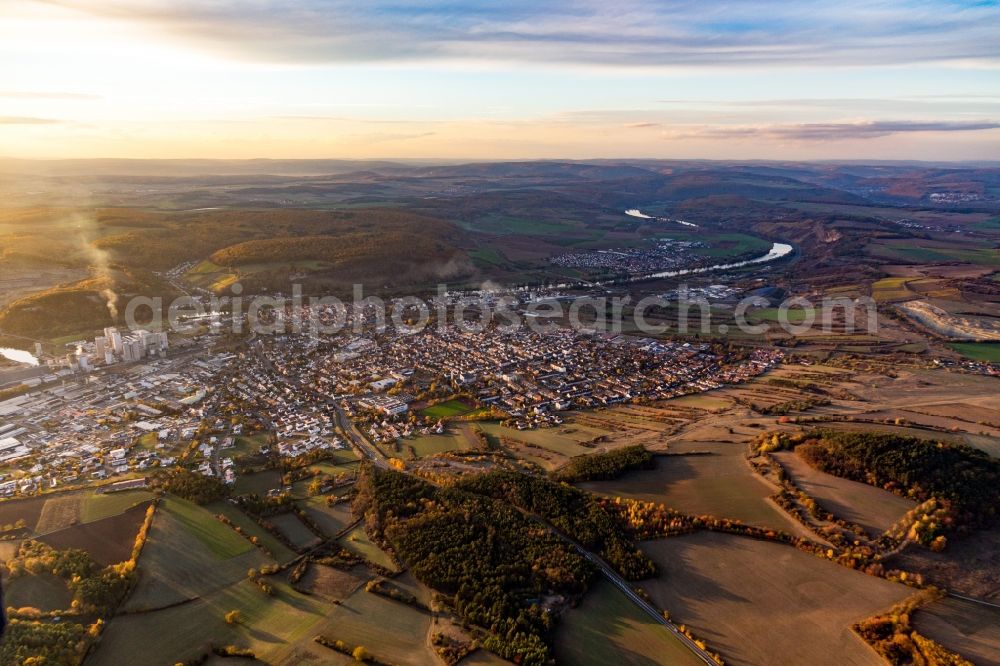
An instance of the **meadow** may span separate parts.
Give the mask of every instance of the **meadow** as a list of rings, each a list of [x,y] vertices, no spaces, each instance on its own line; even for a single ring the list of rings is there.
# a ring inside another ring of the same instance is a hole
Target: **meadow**
[[[410,666],[437,666],[441,663],[428,644],[427,636],[432,627],[432,618],[430,613],[413,607],[366,591],[361,587],[332,609],[327,617],[312,629],[314,633],[323,635],[331,640],[341,640],[352,646],[362,645],[381,662]],[[319,658],[319,663],[326,663],[333,653],[327,648],[317,645],[308,651]]]
[[[311,521],[329,538],[334,537],[353,521],[349,500],[331,506],[327,505],[325,496],[317,496],[297,503],[304,510]]]
[[[124,607],[129,610],[150,610],[203,597],[246,577],[247,569],[267,564],[270,560],[261,551],[229,527],[215,518],[211,511],[175,497],[169,497],[162,502],[158,509],[138,566],[139,580]]]
[[[451,451],[459,451],[472,450],[480,447],[480,443],[472,431],[473,426],[467,423],[452,424],[443,434],[419,435],[411,439],[403,440],[402,445],[403,451],[413,457],[420,458],[427,457]]]
[[[365,531],[365,527],[363,523],[355,527],[339,540],[340,545],[355,554],[374,564],[393,571],[398,571],[398,567],[391,557],[370,540]]]
[[[329,605],[300,593],[278,580],[269,580],[276,590],[273,596],[264,595],[257,586],[245,579],[224,586],[190,602],[151,612],[116,616],[108,625],[98,648],[87,663],[97,666],[138,663],[167,666],[195,658],[208,650],[210,644],[222,646],[232,644],[253,650],[258,658],[266,662],[276,663],[299,643],[311,642],[314,627],[332,609]],[[227,624],[223,616],[231,610],[239,610],[244,621],[237,625]]]
[[[1000,362],[1000,344],[994,343],[978,343],[967,342],[963,343],[952,343],[947,346],[962,355],[970,359],[978,361],[983,361],[996,363]]]
[[[270,469],[256,473],[239,475],[234,486],[234,493],[238,495],[247,494],[257,494],[262,496],[266,494],[268,490],[282,487],[281,474],[276,470]]]
[[[275,526],[277,530],[297,548],[301,551],[312,547],[320,543],[320,539],[308,529],[304,523],[293,513],[285,513],[274,515],[267,518],[268,521]]]
[[[298,556],[269,532],[261,527],[258,523],[245,513],[228,501],[218,501],[204,507],[213,514],[222,514],[236,526],[240,527],[248,536],[256,537],[261,543],[272,555],[277,562],[284,563]]]
[[[592,452],[592,447],[584,445],[609,434],[609,430],[590,426],[568,419],[566,423],[555,427],[526,430],[519,430],[502,426],[496,422],[484,422],[480,424],[483,430],[490,435],[520,441],[570,457]]]

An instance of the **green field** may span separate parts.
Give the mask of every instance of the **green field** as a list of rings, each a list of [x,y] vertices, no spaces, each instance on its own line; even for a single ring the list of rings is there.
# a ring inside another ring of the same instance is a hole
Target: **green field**
[[[337,534],[353,521],[349,500],[331,506],[327,505],[325,496],[309,498],[298,503],[303,509],[311,520],[321,529],[326,536],[331,538]]]
[[[357,453],[351,447],[346,447],[341,449],[335,449],[329,452],[330,454],[327,460],[333,464],[344,465],[355,462],[359,460]]]
[[[319,473],[334,476],[345,474],[352,474],[356,473],[359,466],[360,461],[356,458],[345,462],[324,461],[310,465],[310,468],[317,471]]]
[[[161,504],[160,511],[168,514],[180,522],[188,533],[194,535],[215,556],[220,559],[228,559],[244,553],[254,548],[248,541],[231,530],[215,518],[210,511],[191,502],[178,498],[172,497]]]
[[[394,571],[399,569],[389,555],[383,551],[369,539],[365,531],[364,523],[357,526],[340,539],[339,543],[348,550],[372,563]]]
[[[419,435],[411,440],[403,440],[403,449],[408,451],[408,447],[412,447],[418,458],[427,457],[450,451],[471,450],[475,448],[477,443],[467,435],[460,431],[449,430],[442,434]]]
[[[970,342],[966,343],[952,343],[947,346],[966,357],[973,360],[991,362],[1000,362],[1000,343],[977,343]]]
[[[205,507],[214,514],[221,514],[225,516],[248,535],[257,537],[263,546],[268,549],[279,563],[287,562],[297,556],[296,554],[236,506],[226,501],[218,501]]]
[[[314,628],[314,633],[323,635],[332,640],[341,640],[353,646],[362,645],[381,662],[410,666],[437,666],[441,663],[427,644],[427,635],[432,626],[431,614],[414,607],[367,592],[362,587],[334,608],[323,622]],[[309,652],[320,657],[315,663],[327,663],[336,654],[327,648],[318,645]]]
[[[130,490],[110,493],[86,493],[81,510],[81,522],[88,523],[117,515],[138,504],[152,499],[154,495],[151,491],[143,490]]]
[[[278,530],[282,534],[297,548],[301,550],[309,548],[318,544],[320,540],[316,535],[312,533],[300,519],[294,513],[284,513],[268,517],[268,519]]]
[[[873,254],[893,260],[902,260],[931,263],[941,263],[958,262],[986,266],[1000,266],[1000,253],[995,249],[986,248],[946,247],[937,246],[917,247],[911,245],[912,241],[895,241],[883,244],[879,243],[868,246],[868,251]]]
[[[437,419],[447,418],[464,414],[471,411],[472,407],[461,401],[457,400],[448,400],[423,409],[419,412],[421,416]]]
[[[754,253],[763,254],[771,248],[771,242],[755,236],[739,233],[710,233],[706,240],[709,248],[698,248],[694,251],[699,255],[723,259],[725,258]]]
[[[210,594],[246,577],[247,569],[267,564],[269,560],[261,551],[216,518],[210,510],[170,496],[161,502],[139,561],[139,580],[133,592],[125,604],[125,608],[135,610],[157,608]]]
[[[198,600],[153,612],[117,616],[110,622],[101,639],[100,645],[88,663],[96,666],[141,663],[167,666],[194,658],[205,651],[209,643],[220,645],[235,645],[252,649],[259,659],[271,663],[280,663],[297,644],[311,644],[315,626],[331,612],[332,606],[300,593],[278,580],[270,579],[275,591],[274,597],[265,595],[251,582],[243,580],[213,592]],[[224,614],[231,610],[240,610],[244,623],[234,626],[225,623]]]
[[[243,435],[235,437],[233,448],[221,452],[224,456],[238,457],[258,454],[261,447],[268,444],[270,437],[268,433],[260,432],[249,435]]]
[[[499,266],[500,267],[505,266],[508,262],[505,256],[496,248],[487,246],[474,249],[468,252],[469,257],[477,264],[487,267]]]
[[[796,307],[792,307],[785,310],[786,321],[791,324],[799,324],[805,321],[809,317],[819,318],[816,309],[808,309]],[[781,314],[780,308],[764,308],[752,311],[748,315],[749,320],[757,322],[778,322]]]
[[[644,666],[655,664],[698,664],[703,663],[663,625],[655,621],[637,607],[609,582],[601,579],[586,594],[579,606],[568,611],[560,618],[555,635],[554,650],[557,662],[585,666],[602,666],[609,664]]]
[[[563,237],[577,231],[585,231],[576,225],[542,221],[502,215],[487,215],[473,222],[459,222],[463,227],[469,230],[498,235],[518,235]]]
[[[266,494],[268,490],[282,487],[281,474],[276,470],[266,470],[253,474],[239,475],[234,486],[234,491],[236,495],[249,494],[257,494],[262,496]]]

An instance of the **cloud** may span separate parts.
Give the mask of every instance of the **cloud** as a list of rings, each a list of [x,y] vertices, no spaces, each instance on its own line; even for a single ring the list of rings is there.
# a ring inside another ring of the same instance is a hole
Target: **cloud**
[[[357,139],[365,143],[378,143],[404,141],[419,139],[434,136],[435,132],[429,131],[418,133],[372,133],[351,135],[349,138]]]
[[[639,129],[657,127],[661,126],[661,123],[655,122],[635,122],[631,123],[626,123],[623,127],[635,129]]]
[[[487,61],[616,66],[818,65],[886,65],[919,62],[961,61],[997,64],[1000,59],[1000,10],[995,2],[966,3],[955,0],[803,0],[794,3],[783,0],[701,2],[694,0],[626,0],[616,3],[594,0],[510,0],[502,3],[417,0],[239,0],[49,0],[54,3],[107,18],[136,22],[160,28],[179,39],[242,59],[269,62],[336,62]]]
[[[664,139],[744,139],[762,138],[776,140],[807,141],[833,141],[877,138],[896,134],[911,133],[980,131],[1000,128],[1000,122],[990,121],[866,121],[846,123],[813,123],[786,125],[721,127],[717,126],[703,126],[663,132]]]
[[[87,100],[95,100],[102,98],[98,95],[66,92],[6,91],[0,90],[0,98],[7,99],[32,99]]]
[[[16,116],[0,116],[0,125],[30,125],[53,124],[58,124],[64,122],[60,120],[36,117]]]

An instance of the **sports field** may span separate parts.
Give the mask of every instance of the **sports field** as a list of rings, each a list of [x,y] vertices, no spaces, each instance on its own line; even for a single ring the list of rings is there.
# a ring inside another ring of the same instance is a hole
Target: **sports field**
[[[421,416],[437,419],[452,417],[467,413],[473,409],[473,407],[460,400],[449,400],[423,409],[419,412]]]

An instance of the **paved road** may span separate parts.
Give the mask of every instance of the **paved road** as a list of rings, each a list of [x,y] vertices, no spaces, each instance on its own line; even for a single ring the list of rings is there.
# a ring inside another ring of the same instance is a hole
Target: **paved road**
[[[1000,609],[1000,604],[990,602],[980,599],[970,597],[954,593],[948,593],[948,596],[957,599],[981,605],[994,608]]]
[[[332,404],[338,424],[342,430],[362,454],[377,466],[384,469],[390,467],[381,453],[360,431],[339,405]]]

